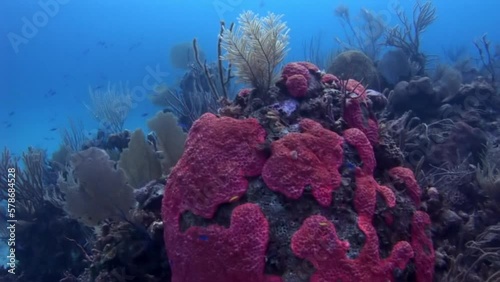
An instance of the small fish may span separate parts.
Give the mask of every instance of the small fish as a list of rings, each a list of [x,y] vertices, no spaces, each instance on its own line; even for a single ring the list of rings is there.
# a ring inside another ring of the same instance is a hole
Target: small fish
[[[100,85],[93,87],[92,90],[95,91],[101,89],[105,88],[104,87],[104,85]]]
[[[48,130],[52,132],[57,130],[57,128],[50,128],[52,129]]]
[[[8,128],[12,127],[12,123],[8,123],[6,126],[6,128]]]
[[[346,167],[350,170],[354,170],[356,167],[357,166],[353,163],[349,161],[346,162]]]
[[[145,117],[148,116],[148,113],[145,113],[141,114],[141,117]]]
[[[234,197],[230,198],[229,202],[233,202],[238,200],[240,198],[237,196],[232,196]]]
[[[207,235],[201,235],[200,234],[199,239],[203,241],[208,241],[208,239],[209,239]]]
[[[52,89],[48,89],[50,90],[43,96],[46,98],[51,97],[55,95],[56,95],[56,91]]]
[[[15,114],[15,111],[10,111],[12,112],[8,112],[10,113],[7,115],[12,116]]]
[[[85,49],[82,53],[84,56],[88,54],[90,50],[90,48],[86,48],[88,49]]]

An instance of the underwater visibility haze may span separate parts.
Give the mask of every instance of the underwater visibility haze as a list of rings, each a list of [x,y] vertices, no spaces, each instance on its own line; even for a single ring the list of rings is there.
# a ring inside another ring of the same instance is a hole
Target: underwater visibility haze
[[[497,1],[409,1],[148,0],[99,1],[95,0],[8,0],[0,2],[0,99],[0,282],[385,282],[489,282],[500,281],[500,36]]]

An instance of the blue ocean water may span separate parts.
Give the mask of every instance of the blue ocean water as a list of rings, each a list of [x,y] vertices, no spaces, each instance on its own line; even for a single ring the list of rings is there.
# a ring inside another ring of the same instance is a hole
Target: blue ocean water
[[[216,43],[220,20],[233,23],[242,11],[251,10],[262,15],[271,12],[282,14],[290,29],[290,50],[287,61],[301,59],[303,55],[303,43],[321,34],[323,51],[333,50],[339,47],[333,38],[345,36],[334,13],[335,6],[346,4],[355,18],[362,6],[382,16],[390,23],[397,24],[397,19],[392,6],[398,1],[333,1],[319,0],[312,3],[298,0],[288,1],[257,0],[253,1],[236,0],[138,1],[131,0],[119,1],[44,0],[36,1],[21,0],[0,2],[0,16],[2,20],[0,46],[0,98],[0,147],[6,146],[17,155],[29,146],[45,148],[50,152],[58,148],[60,139],[59,129],[67,127],[69,117],[76,120],[82,120],[86,131],[91,134],[96,132],[97,124],[83,105],[88,100],[89,87],[103,87],[110,83],[128,82],[130,86],[142,85],[142,80],[153,68],[162,73],[161,79],[168,84],[174,82],[182,76],[182,72],[171,67],[169,60],[169,50],[173,45],[197,38],[209,61],[216,60]],[[483,1],[479,4],[473,1],[435,1],[438,19],[426,32],[422,40],[423,50],[432,54],[442,55],[442,50],[451,46],[465,46],[472,55],[477,56],[472,41],[487,32],[492,43],[500,38],[495,12],[498,5],[495,1]],[[157,110],[142,93],[138,93],[138,101],[125,123],[126,128],[132,129],[144,126],[147,117],[140,117],[145,113],[153,113]],[[411,8],[411,1],[402,1],[403,8]]]
[[[304,43],[316,36],[321,36],[321,51],[325,54],[339,48],[334,37],[345,38],[344,32],[333,10],[341,4],[348,6],[354,18],[359,17],[358,12],[362,8],[369,9],[391,26],[399,23],[393,8],[398,1],[366,1],[234,0],[111,0],[107,1],[87,0],[5,0],[0,3],[0,149],[7,147],[15,156],[19,156],[29,147],[43,148],[50,154],[59,148],[61,141],[60,131],[67,127],[69,119],[82,121],[85,135],[93,137],[100,127],[84,105],[89,102],[89,89],[104,89],[111,83],[124,83],[135,89],[133,105],[124,127],[130,129],[142,128],[147,133],[146,121],[160,109],[152,104],[147,97],[152,90],[150,86],[144,87],[144,79],[154,77],[156,83],[175,84],[185,72],[175,68],[170,64],[169,53],[171,48],[180,42],[189,42],[196,37],[208,61],[217,61],[217,38],[221,20],[234,23],[241,12],[251,10],[261,15],[271,12],[284,15],[283,19],[290,29],[290,51],[284,62],[304,60]],[[424,34],[422,41],[422,51],[435,55],[443,62],[447,60],[443,50],[464,46],[466,52],[477,59],[477,51],[472,42],[486,33],[493,43],[500,42],[497,13],[500,3],[493,0],[471,1],[442,1],[433,1],[437,11],[437,19]],[[401,1],[402,7],[410,11],[414,1]]]

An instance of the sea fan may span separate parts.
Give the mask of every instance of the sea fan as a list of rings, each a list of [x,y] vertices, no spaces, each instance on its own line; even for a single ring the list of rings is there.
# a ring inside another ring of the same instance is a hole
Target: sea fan
[[[236,69],[236,75],[241,82],[250,84],[260,91],[267,91],[270,87],[277,79],[277,75],[275,69],[284,59],[288,51],[287,47],[289,38],[288,36],[289,30],[285,22],[281,21],[282,15],[277,15],[270,13],[264,17],[259,16],[250,11],[246,11],[240,15],[238,19],[239,25],[237,29],[232,31],[226,28],[222,34],[222,46],[226,52],[221,59],[228,60]]]

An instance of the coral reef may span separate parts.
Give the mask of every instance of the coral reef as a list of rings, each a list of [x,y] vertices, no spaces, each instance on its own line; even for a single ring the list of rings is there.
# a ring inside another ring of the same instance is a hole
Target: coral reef
[[[126,177],[122,169],[115,169],[115,163],[109,159],[108,154],[103,150],[94,147],[74,154],[71,158],[71,168],[66,177],[60,176],[58,183],[61,190],[65,195],[66,200],[64,208],[72,218],[78,219],[90,226],[96,225],[101,221],[108,218],[125,219],[129,217],[128,213],[134,206],[135,202],[133,192],[133,187],[127,184]]]
[[[172,64],[187,71],[176,86],[157,85],[150,99],[164,109],[149,120],[150,134],[123,129],[131,98],[129,89],[113,87],[92,89],[88,108],[101,125],[93,139],[83,133],[83,124],[70,120],[68,128],[61,131],[62,145],[50,160],[42,149],[30,148],[18,159],[5,148],[0,157],[0,171],[16,171],[16,238],[19,275],[15,277],[0,269],[0,281],[121,282],[127,281],[172,282],[259,282],[408,281],[412,282],[497,281],[500,276],[500,118],[500,97],[496,83],[497,57],[485,35],[474,43],[480,55],[478,71],[467,63],[452,67],[439,65],[431,77],[425,68],[430,59],[421,49],[421,35],[437,18],[432,2],[416,2],[411,19],[398,6],[396,13],[401,25],[386,30],[386,42],[381,44],[386,23],[375,14],[363,8],[361,32],[353,23],[348,7],[340,6],[335,10],[346,33],[346,42],[337,39],[344,50],[331,63],[327,73],[308,61],[289,62],[277,73],[287,53],[289,30],[279,14],[261,17],[249,11],[240,14],[238,27],[220,22],[216,64],[206,62],[196,40],[173,47],[172,52]],[[319,47],[311,43],[309,56],[324,63]],[[12,186],[11,180],[2,174],[0,186]],[[12,188],[0,192],[2,199],[8,198]],[[8,238],[6,226],[1,225],[0,236]],[[230,85],[233,77],[246,85]],[[383,47],[392,47],[379,59]],[[4,225],[9,214],[0,213]],[[230,86],[251,87],[233,91]]]
[[[16,208],[15,241],[16,245],[11,245],[15,250],[17,262],[16,275],[9,274],[4,267],[0,272],[0,281],[31,281],[35,282],[58,281],[64,271],[76,276],[85,269],[87,263],[79,245],[84,245],[93,239],[92,231],[74,219],[68,218],[62,206],[64,198],[56,185],[57,173],[42,149],[30,148],[22,156],[20,160],[16,158],[5,148],[0,159],[0,168],[4,171],[14,168],[16,177],[15,188],[16,195],[14,204]],[[3,211],[0,215],[2,224],[0,234],[3,239],[10,238],[5,225],[8,214]],[[6,173],[0,179],[1,187],[9,187]],[[7,189],[4,188],[2,198],[7,199]]]
[[[358,281],[369,274],[376,281],[394,281],[409,277],[421,281],[432,279],[434,252],[426,230],[430,222],[426,212],[418,211],[420,204],[420,188],[411,170],[393,166],[389,172],[394,183],[378,171],[375,151],[379,144],[377,123],[372,114],[364,117],[364,112],[372,112],[365,88],[353,79],[343,81],[331,75],[324,79],[315,66],[309,63],[299,62],[286,65],[277,88],[257,97],[248,90],[242,92],[229,108],[239,108],[238,118],[206,114],[196,121],[188,135],[185,152],[168,177],[164,195],[162,212],[166,248],[172,271],[172,281],[334,281]],[[299,77],[307,84],[299,98],[286,82],[295,77]],[[297,97],[295,105],[285,110],[284,102]],[[330,119],[317,118],[318,108]],[[396,194],[396,186],[407,193]],[[382,195],[383,201],[377,200],[377,194]],[[260,99],[259,103],[253,103],[252,99]],[[386,186],[378,183],[385,180]]]

